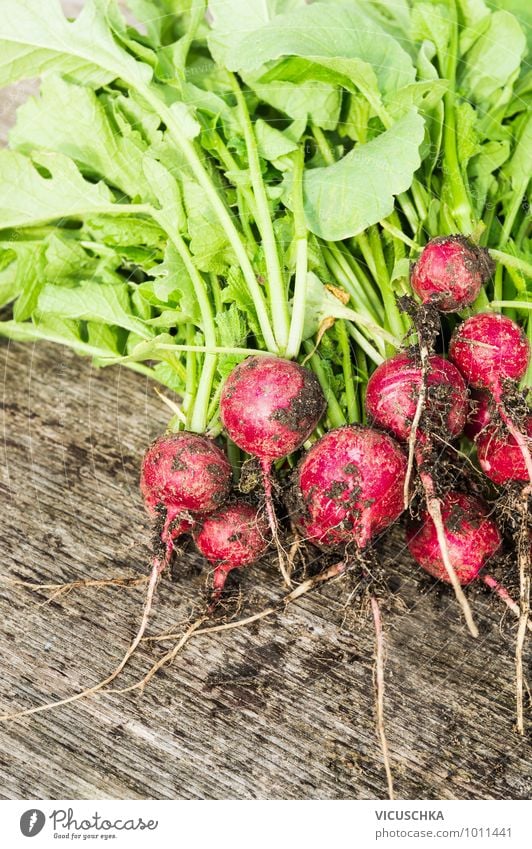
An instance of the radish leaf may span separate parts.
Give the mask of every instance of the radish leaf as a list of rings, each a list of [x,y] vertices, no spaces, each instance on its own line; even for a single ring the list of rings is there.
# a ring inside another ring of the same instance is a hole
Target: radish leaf
[[[414,173],[420,164],[419,148],[424,136],[424,121],[416,111],[411,110],[390,129],[366,144],[357,146],[341,160],[329,166],[307,170],[304,177],[304,207],[308,229],[322,238],[333,241],[344,239],[362,232],[369,226],[387,217],[393,210],[394,196],[408,189]],[[285,183],[284,202],[290,205],[291,181],[289,176]]]

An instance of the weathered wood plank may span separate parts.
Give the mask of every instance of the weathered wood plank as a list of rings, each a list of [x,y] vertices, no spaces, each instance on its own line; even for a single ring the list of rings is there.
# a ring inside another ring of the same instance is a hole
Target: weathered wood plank
[[[356,630],[345,625],[346,589],[341,580],[312,594],[281,616],[250,628],[192,641],[171,669],[158,675],[143,695],[100,697],[0,727],[0,793],[3,797],[308,798],[372,798],[385,796],[384,778],[374,731],[372,688],[373,639],[369,616],[361,616]],[[99,371],[62,349],[46,345],[33,347],[3,343],[2,496],[4,519],[1,531],[2,573],[29,580],[54,582],[79,577],[142,573],[148,562],[148,528],[137,492],[138,462],[145,444],[165,425],[166,413],[146,380],[121,368]],[[419,577],[404,554],[400,535],[387,552],[404,606],[385,616],[388,646],[386,711],[398,793],[401,797],[456,798],[525,798],[530,792],[529,747],[512,733],[513,701],[512,623],[506,620],[499,629],[501,610],[483,591],[473,601],[482,636],[477,642],[469,638],[450,594]],[[4,672],[0,688],[1,709],[24,707],[67,695],[103,676],[119,659],[138,620],[142,602],[141,589],[82,590],[43,607],[28,591],[3,588],[0,653]],[[202,594],[206,573],[195,570],[188,555],[175,583],[165,577],[158,591],[151,632],[189,618]],[[240,585],[251,609],[259,609],[281,591],[274,566],[262,565],[241,576]],[[142,650],[124,681],[134,681],[161,649]]]

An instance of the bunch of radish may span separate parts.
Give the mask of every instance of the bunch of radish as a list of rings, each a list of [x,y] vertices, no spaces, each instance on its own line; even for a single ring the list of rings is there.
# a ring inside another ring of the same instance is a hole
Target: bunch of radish
[[[284,582],[291,587],[282,538],[287,530],[323,552],[337,552],[341,562],[327,571],[331,577],[349,569],[350,563],[363,561],[370,545],[416,503],[419,490],[426,504],[406,520],[407,545],[415,561],[434,578],[452,585],[472,635],[479,635],[463,587],[479,577],[520,615],[518,646],[518,730],[523,731],[522,650],[528,619],[528,567],[521,565],[520,608],[496,579],[482,571],[501,546],[502,536],[486,502],[459,490],[442,490],[437,469],[441,447],[460,438],[464,432],[476,442],[480,467],[497,486],[522,481],[525,501],[532,482],[530,447],[532,416],[512,413],[519,395],[518,383],[528,367],[530,353],[527,338],[515,322],[495,312],[474,314],[456,327],[449,348],[449,359],[434,353],[420,329],[416,346],[400,350],[376,366],[369,379],[365,397],[367,425],[355,422],[325,430],[320,424],[328,405],[316,373],[297,362],[263,352],[243,359],[226,378],[219,395],[220,420],[231,443],[260,463],[263,496],[249,501],[233,490],[234,464],[211,435],[182,430],[159,437],[147,450],[141,468],[141,491],[154,528],[153,560],[141,626],[119,665],[104,681],[65,700],[15,714],[24,715],[76,700],[104,688],[121,672],[145,633],[157,581],[170,560],[180,537],[190,534],[198,551],[213,568],[209,603],[190,631],[215,614],[230,571],[255,564],[274,544]],[[411,273],[411,287],[428,311],[462,311],[473,303],[493,268],[489,255],[462,236],[436,238],[426,245]],[[382,719],[382,667],[379,672],[379,727],[389,786],[393,791]],[[371,595],[378,655],[382,664],[382,635],[378,601]],[[287,595],[284,601],[291,601],[308,589],[304,583]],[[274,465],[285,461],[278,482]]]

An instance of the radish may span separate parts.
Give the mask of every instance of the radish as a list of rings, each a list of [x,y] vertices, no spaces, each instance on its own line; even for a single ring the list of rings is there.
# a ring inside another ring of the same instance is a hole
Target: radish
[[[183,513],[208,513],[220,506],[229,494],[232,478],[232,471],[228,460],[219,447],[209,438],[191,432],[180,432],[160,437],[152,444],[145,454],[142,465],[140,486],[148,510],[153,511],[161,504],[168,510]]]
[[[229,461],[219,447],[207,437],[188,432],[181,432],[174,434],[168,434],[158,438],[145,453],[141,468],[140,485],[146,507],[151,516],[162,518],[160,538],[165,548],[164,557],[160,558],[157,567],[160,572],[166,565],[172,552],[174,541],[181,535],[190,531],[193,525],[193,514],[205,514],[211,512],[221,505],[229,495],[232,481],[232,471]]]
[[[476,443],[478,460],[483,471],[490,480],[499,485],[506,485],[514,481],[529,481],[529,476],[525,459],[521,448],[514,436],[504,426],[498,427],[491,425],[483,430],[477,437]],[[532,414],[526,418],[526,435],[528,440],[532,440]]]
[[[236,445],[259,460],[262,468],[267,515],[274,540],[278,550],[280,567],[287,586],[291,583],[284,564],[284,559],[279,541],[272,494],[271,465],[274,460],[282,458],[300,448],[315,429],[326,408],[326,401],[316,376],[307,369],[293,362],[272,356],[251,356],[236,366],[227,379],[223,387],[220,400],[220,412],[222,421],[229,436]]]
[[[507,409],[507,399],[517,394],[517,383],[526,373],[530,357],[530,346],[524,331],[511,319],[501,314],[481,313],[470,318],[457,328],[451,340],[450,355],[472,386],[489,391],[506,431],[491,426],[477,437],[477,452],[482,469],[495,483],[506,484],[518,480],[526,482],[518,508],[520,519],[516,545],[520,579],[520,614],[515,654],[516,676],[517,729],[520,734],[524,734],[523,681],[523,650],[530,606],[530,556],[528,499],[532,486],[532,458],[530,450],[531,416],[527,417],[525,434],[516,424]]]
[[[524,375],[527,369],[530,356],[530,347],[524,331],[511,319],[501,314],[481,313],[469,318],[458,327],[452,337],[449,349],[449,355],[472,387],[489,391],[500,416],[521,451],[527,471],[527,478],[532,484],[532,461],[528,440],[514,423],[505,406],[504,396],[516,391],[517,383]]]
[[[33,714],[73,702],[97,692],[113,681],[124,668],[140,643],[147,626],[158,578],[168,563],[173,549],[173,541],[183,533],[189,532],[200,515],[211,512],[224,502],[229,494],[232,480],[232,469],[226,457],[211,439],[191,432],[181,432],[160,437],[149,447],[144,456],[141,468],[140,485],[146,508],[152,517],[156,518],[157,536],[152,567],[149,577],[145,604],[141,621],[138,631],[119,664],[109,676],[92,687],[61,700],[43,705],[3,717],[4,719]]]
[[[225,505],[200,521],[194,534],[194,541],[199,551],[211,563],[215,565],[213,582],[214,588],[214,597],[218,598],[221,594],[230,571],[253,563],[264,554],[270,544],[270,532],[269,523],[247,502],[240,500]]]
[[[477,437],[490,423],[492,419],[492,403],[489,394],[485,392],[474,389],[471,393],[468,416],[463,432],[471,441],[475,441]]]
[[[439,311],[447,313],[462,310],[474,302],[483,286],[493,273],[495,265],[486,248],[479,247],[460,234],[433,238],[424,248],[418,260],[412,267],[410,280],[412,288],[424,304],[433,304]]]
[[[458,326],[450,342],[449,351],[450,358],[457,366],[470,385],[474,388],[488,390],[496,397],[497,393],[503,393],[505,381],[518,382],[525,373],[528,365],[530,352],[528,340],[524,332],[516,322],[506,316],[496,313],[480,313],[469,318]]]
[[[466,420],[468,404],[467,390],[460,372],[449,362],[436,355],[423,357],[420,366],[410,354],[400,353],[381,364],[372,375],[368,383],[366,397],[366,408],[371,421],[409,443],[409,459],[405,483],[404,498],[406,507],[409,499],[408,485],[414,456],[425,492],[427,508],[436,526],[441,553],[448,575],[472,636],[478,636],[478,630],[474,624],[470,608],[448,552],[441,514],[441,505],[437,496],[432,475],[428,468],[432,446],[432,436],[436,434],[451,440],[462,432]]]
[[[422,369],[418,361],[409,353],[399,353],[378,366],[368,381],[366,396],[366,406],[369,417],[377,425],[387,430],[401,440],[407,441],[410,436],[423,383]],[[453,364],[437,355],[430,355],[428,359],[428,368],[426,378],[426,396],[419,430],[426,438],[435,433],[453,439],[462,432],[466,420],[468,399],[466,386],[461,374]]]
[[[330,431],[312,446],[299,465],[296,475],[296,493],[301,509],[299,520],[300,527],[310,541],[326,547],[335,547],[352,542],[361,550],[380,532],[393,523],[403,511],[402,495],[406,468],[406,457],[397,443],[388,435],[360,425],[351,425]]]
[[[464,586],[474,580],[490,558],[497,552],[501,544],[501,536],[496,524],[488,515],[488,508],[479,498],[456,492],[449,492],[441,501],[441,514],[445,532],[448,553],[460,583]],[[407,530],[407,543],[411,555],[422,568],[438,580],[450,582],[442,557],[436,527],[428,512],[424,511],[418,519],[409,523]]]

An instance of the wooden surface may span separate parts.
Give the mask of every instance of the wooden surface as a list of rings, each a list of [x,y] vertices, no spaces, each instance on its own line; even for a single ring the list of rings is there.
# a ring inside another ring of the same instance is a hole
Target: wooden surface
[[[248,628],[192,640],[171,668],[158,675],[143,694],[102,696],[0,726],[0,796],[4,798],[111,798],[366,799],[386,797],[384,774],[375,734],[373,704],[373,633],[369,614],[359,610],[356,621],[342,579],[311,594],[279,616]],[[149,560],[149,530],[137,490],[139,460],[147,443],[164,428],[168,415],[147,381],[125,369],[99,370],[58,347],[1,343],[2,377],[1,575],[52,584],[81,577],[145,574]],[[514,735],[513,654],[514,623],[483,589],[469,589],[482,637],[473,642],[462,623],[451,593],[420,575],[406,556],[400,531],[381,555],[395,579],[396,602],[385,616],[387,651],[386,721],[397,794],[400,798],[526,798],[530,796],[530,744]],[[143,601],[143,589],[80,590],[43,606],[46,596],[6,585],[0,588],[1,711],[23,708],[70,695],[104,676],[116,665],[137,627]],[[159,585],[150,633],[188,621],[198,607],[207,575],[188,554]],[[282,593],[274,565],[261,564],[239,578],[245,610],[258,610]],[[123,684],[135,681],[163,651],[152,644],[140,651],[123,678]],[[3,135],[21,91],[0,92]]]

